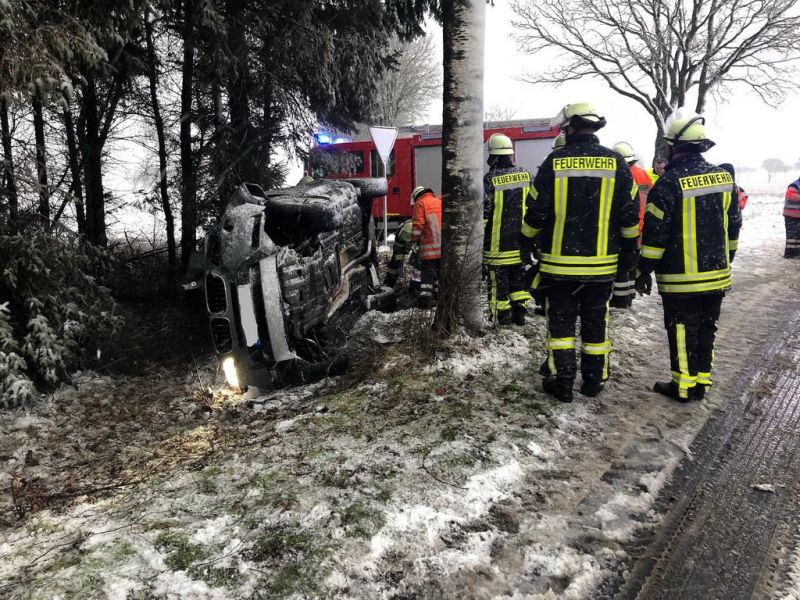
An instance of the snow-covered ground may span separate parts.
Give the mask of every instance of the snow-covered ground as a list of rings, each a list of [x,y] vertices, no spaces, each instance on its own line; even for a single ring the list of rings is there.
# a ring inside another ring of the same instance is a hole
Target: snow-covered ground
[[[757,357],[758,346],[782,325],[781,296],[796,288],[798,263],[782,260],[783,230],[780,194],[751,194],[736,262],[734,291],[726,298],[717,349],[716,387],[703,403],[677,405],[648,391],[655,380],[669,378],[667,351],[658,295],[636,299],[633,310],[612,313],[613,370],[611,383],[598,399],[577,398],[570,406],[551,401],[541,391],[537,369],[543,355],[544,322],[537,316],[524,328],[498,330],[482,338],[457,337],[425,363],[422,352],[401,353],[390,341],[409,336],[408,323],[426,324],[416,311],[365,317],[361,331],[373,331],[382,367],[355,388],[338,379],[268,395],[253,402],[226,393],[208,393],[196,378],[210,379],[214,367],[179,374],[155,371],[147,377],[116,380],[87,373],[30,409],[0,414],[0,598],[458,598],[598,598],[604,582],[621,574],[626,545],[639,530],[658,524],[653,500],[673,470],[710,414],[740,392],[740,376]]]

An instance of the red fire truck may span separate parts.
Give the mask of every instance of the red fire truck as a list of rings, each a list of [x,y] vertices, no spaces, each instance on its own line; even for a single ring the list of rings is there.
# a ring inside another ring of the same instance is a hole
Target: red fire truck
[[[400,129],[386,169],[388,181],[387,214],[391,229],[411,215],[410,195],[416,184],[432,188],[437,195],[441,193],[442,149],[442,131],[440,125],[429,126],[413,126]],[[307,164],[307,172],[317,178],[379,177],[384,175],[379,155],[368,133],[351,139],[320,132],[316,137],[316,145]],[[525,168],[535,174],[539,165],[551,150],[553,140],[558,134],[558,128],[551,127],[549,119],[520,120],[488,122],[484,124],[484,142],[494,133],[502,133],[510,137],[514,143],[516,164]],[[382,218],[384,202],[377,198],[373,205],[373,216]],[[487,149],[484,143],[484,158],[487,158]]]

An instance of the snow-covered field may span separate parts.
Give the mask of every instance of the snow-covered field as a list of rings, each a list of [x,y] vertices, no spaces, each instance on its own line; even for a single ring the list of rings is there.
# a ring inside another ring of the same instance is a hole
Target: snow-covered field
[[[781,297],[796,287],[798,263],[782,260],[783,229],[780,194],[751,194],[735,269],[735,289],[725,301],[717,350],[716,387],[702,404],[677,405],[648,391],[655,380],[669,378],[667,351],[658,295],[636,299],[633,310],[612,313],[613,378],[599,399],[577,398],[570,406],[550,401],[541,391],[537,369],[543,355],[544,322],[537,316],[524,328],[498,330],[482,338],[458,337],[423,364],[419,352],[404,356],[390,341],[405,334],[408,322],[425,322],[417,312],[367,316],[361,326],[380,342],[384,366],[355,388],[334,379],[249,401],[220,392],[207,394],[196,377],[212,378],[213,366],[178,374],[156,370],[147,377],[116,380],[88,373],[29,409],[0,414],[0,598],[459,598],[572,599],[603,597],[603,583],[620,576],[627,542],[640,530],[658,524],[653,500],[674,469],[709,415],[740,391],[741,378],[763,341],[782,326]]]

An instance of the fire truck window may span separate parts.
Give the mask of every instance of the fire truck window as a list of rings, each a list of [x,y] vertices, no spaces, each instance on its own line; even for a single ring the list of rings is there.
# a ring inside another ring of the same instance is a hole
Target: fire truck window
[[[345,172],[349,174],[359,174],[363,172],[364,168],[364,155],[363,151],[351,151],[346,153],[347,157],[347,163],[342,165],[343,167],[342,172]]]
[[[311,170],[314,176],[318,178],[330,175],[337,175],[351,176],[364,173],[364,155],[363,151],[344,151],[336,149],[318,149],[313,151],[310,158]]]
[[[378,150],[371,150],[371,177],[383,177],[381,159],[377,151]],[[386,176],[391,178],[395,173],[395,160],[394,149],[390,154],[386,171]]]

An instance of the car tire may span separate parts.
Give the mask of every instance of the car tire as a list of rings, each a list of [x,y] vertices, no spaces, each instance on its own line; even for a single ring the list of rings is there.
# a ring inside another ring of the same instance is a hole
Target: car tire
[[[297,195],[282,195],[268,197],[265,204],[268,219],[274,224],[285,228],[291,227],[310,235],[327,232],[334,231],[342,225],[343,217],[340,206],[325,198],[320,198]]]
[[[363,199],[372,199],[377,197],[386,196],[388,189],[387,179],[383,178],[357,178],[355,179],[344,179],[349,183],[358,189]]]

